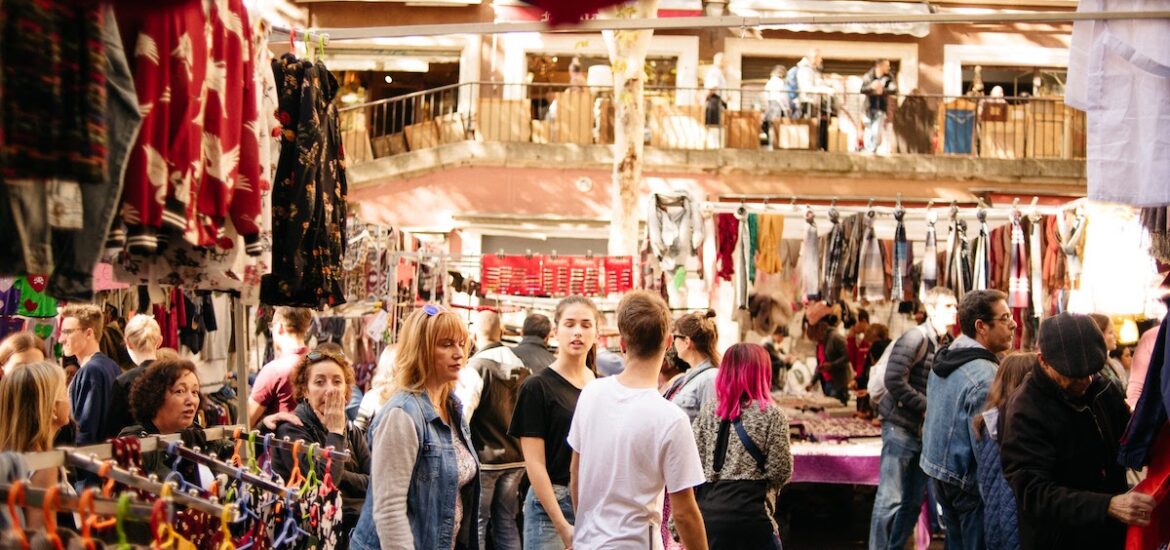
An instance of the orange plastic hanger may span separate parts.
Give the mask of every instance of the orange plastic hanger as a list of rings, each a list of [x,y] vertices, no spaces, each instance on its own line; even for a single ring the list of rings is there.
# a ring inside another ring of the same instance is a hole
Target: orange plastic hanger
[[[24,482],[18,480],[12,482],[9,491],[8,506],[8,510],[11,521],[12,527],[21,546],[25,550],[30,548],[29,542],[17,511],[18,506],[23,507],[25,503],[25,486]]]

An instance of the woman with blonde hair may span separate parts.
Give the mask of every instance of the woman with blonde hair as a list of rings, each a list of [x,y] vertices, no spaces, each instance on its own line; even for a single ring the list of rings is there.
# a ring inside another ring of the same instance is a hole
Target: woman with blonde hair
[[[51,450],[58,431],[70,422],[70,403],[63,369],[55,364],[47,361],[23,364],[0,380],[0,451],[10,451],[22,453]],[[31,486],[38,488],[49,488],[66,480],[63,468],[48,468],[34,472],[30,478]],[[30,527],[37,528],[41,522],[42,514],[25,512]]]
[[[0,376],[6,375],[13,370],[16,366],[45,360],[44,343],[42,339],[30,332],[17,332],[6,337],[0,344]]]
[[[375,372],[370,383],[369,391],[364,395],[360,403],[357,417],[354,421],[354,425],[363,431],[368,428],[375,415],[391,397],[394,389],[394,367],[397,355],[397,346],[393,344],[386,347],[379,356]]]
[[[369,436],[372,457],[369,491],[350,543],[357,550],[388,548],[455,549],[478,550],[479,464],[472,444],[469,425],[453,392],[468,354],[468,332],[463,320],[456,314],[436,305],[429,304],[407,316],[399,333],[393,394],[371,422]]]

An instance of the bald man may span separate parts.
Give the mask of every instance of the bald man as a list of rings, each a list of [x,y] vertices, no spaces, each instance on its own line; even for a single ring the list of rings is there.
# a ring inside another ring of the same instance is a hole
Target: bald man
[[[522,383],[532,372],[511,349],[502,344],[502,321],[495,311],[478,312],[473,326],[478,352],[470,358],[462,374],[456,390],[470,424],[473,444],[481,462],[481,492],[479,518],[479,540],[485,541],[489,526],[495,549],[502,550],[521,549],[521,542],[516,520],[520,505],[519,486],[525,466],[518,441],[507,433]]]

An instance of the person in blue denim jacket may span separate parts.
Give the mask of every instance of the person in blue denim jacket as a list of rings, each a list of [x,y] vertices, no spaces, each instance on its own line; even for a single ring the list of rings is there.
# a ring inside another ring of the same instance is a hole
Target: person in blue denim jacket
[[[414,550],[480,550],[477,530],[480,486],[478,480],[479,463],[472,446],[469,426],[453,390],[466,361],[468,336],[466,326],[457,314],[429,304],[407,316],[400,332],[395,376],[397,390],[373,419],[368,434],[372,458],[369,489],[350,547],[360,550],[387,548]]]
[[[927,392],[928,400],[923,431],[923,450],[919,461],[923,471],[932,478],[936,496],[943,511],[942,518],[947,531],[946,549],[985,549],[983,525],[983,507],[976,476],[976,435],[972,422],[984,409],[988,393],[998,368],[998,355],[1010,350],[1016,325],[1006,301],[1006,294],[996,290],[979,290],[965,294],[959,307],[958,319],[962,334],[946,348],[936,355],[928,381]]]

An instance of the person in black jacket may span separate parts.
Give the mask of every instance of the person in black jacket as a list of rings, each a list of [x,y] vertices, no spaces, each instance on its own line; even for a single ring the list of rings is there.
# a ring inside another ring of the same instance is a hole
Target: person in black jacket
[[[882,133],[888,111],[889,97],[897,92],[896,81],[890,70],[890,61],[886,59],[879,59],[875,64],[862,78],[861,91],[867,98],[867,110],[866,114],[864,144],[867,151],[872,153],[876,152],[881,143]]]
[[[511,349],[514,353],[533,374],[537,374],[555,361],[556,357],[554,353],[550,351],[547,343],[548,337],[552,330],[552,324],[546,315],[539,314],[530,314],[525,318],[522,328],[522,341]]]
[[[1008,402],[1005,415],[1001,417],[1003,471],[1017,498],[1022,549],[1123,549],[1125,542],[1125,525],[1147,525],[1155,502],[1149,495],[1127,491],[1125,470],[1118,461],[1119,442],[1130,415],[1119,389],[1096,374],[1106,362],[1107,354],[1103,335],[1089,316],[1064,313],[1044,320],[1039,329],[1040,364],[1027,377]]]
[[[817,343],[817,352],[818,364],[814,378],[806,389],[811,391],[816,382],[820,381],[824,395],[838,399],[844,404],[848,403],[849,394],[848,386],[852,373],[845,339],[836,328],[839,323],[839,317],[833,307],[823,302],[814,302],[806,308],[804,324],[805,336]]]
[[[350,455],[347,461],[334,460],[330,474],[341,492],[343,503],[342,533],[348,533],[356,524],[369,487],[370,452],[365,438],[360,430],[348,426],[345,414],[345,407],[355,381],[354,371],[336,344],[326,344],[307,354],[293,370],[290,378],[298,404],[293,411],[299,422],[285,421],[276,426],[277,437],[304,441],[306,446],[315,442],[322,448],[331,447],[339,451],[349,450]],[[275,450],[273,461],[274,470],[287,480],[295,462],[290,451]],[[319,480],[324,478],[326,460],[315,460]],[[306,468],[309,463],[305,455],[300,458],[300,468]]]
[[[880,480],[871,519],[870,549],[903,548],[912,533],[922,505],[928,479],[919,464],[922,447],[922,432],[927,402],[927,382],[936,352],[949,342],[949,328],[956,323],[956,298],[948,288],[936,287],[927,292],[925,303],[927,318],[923,323],[904,332],[893,345],[887,364],[884,381],[888,394],[879,401],[878,408],[883,418]]]

